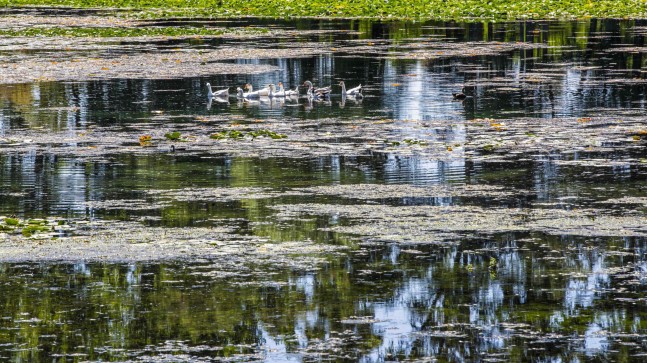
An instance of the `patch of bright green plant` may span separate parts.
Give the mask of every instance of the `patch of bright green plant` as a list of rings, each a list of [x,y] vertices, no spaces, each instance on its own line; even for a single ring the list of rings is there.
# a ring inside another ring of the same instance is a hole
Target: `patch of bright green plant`
[[[26,237],[31,237],[37,235],[41,232],[51,232],[56,229],[55,225],[62,226],[66,225],[66,221],[57,218],[20,220],[21,219],[10,217],[6,217],[0,220],[0,232],[7,232],[17,234],[21,234]],[[46,238],[50,237],[52,238],[56,236],[42,235],[40,236]]]
[[[49,226],[37,224],[27,224],[29,225],[23,227],[21,232],[23,236],[28,237],[30,237],[35,234],[39,232],[46,232],[50,230],[51,229]]]
[[[13,218],[7,217],[9,218],[5,218],[4,221],[5,224],[11,226],[18,226],[20,222],[17,218]]]
[[[405,139],[402,141],[408,145],[418,145],[425,146],[429,144],[427,142],[423,140],[411,139]]]
[[[391,146],[399,146],[403,144],[403,143],[409,146],[416,145],[424,146],[428,145],[428,142],[423,140],[411,139],[405,139],[401,142],[396,141],[386,142]]]
[[[181,136],[181,133],[177,131],[173,132],[172,132],[164,134],[164,137],[167,139],[172,141],[179,140]]]
[[[264,129],[260,129],[260,130],[251,131],[246,134],[253,137],[251,138],[262,137],[269,137],[273,139],[280,139],[287,138],[287,135],[278,133],[268,130]]]
[[[395,0],[385,1],[363,0],[332,0],[328,1],[316,0],[307,1],[297,0],[267,0],[263,1],[249,0],[109,0],[0,0],[0,6],[43,5],[69,6],[82,8],[93,7],[110,7],[136,9],[149,9],[145,16],[153,17],[200,16],[238,17],[243,16],[283,17],[322,17],[392,19],[436,19],[440,20],[455,19],[490,19],[494,20],[601,17],[621,18],[626,17],[642,18],[647,17],[647,3],[643,0],[627,0],[623,1],[611,0],[553,0],[531,1],[505,0]]]
[[[246,132],[236,130],[232,130],[224,132],[217,133],[210,135],[210,138],[218,140],[229,139],[241,139],[247,136],[251,136],[253,139],[257,137],[269,137],[273,139],[280,139],[287,138],[287,135],[264,129],[263,129]]]

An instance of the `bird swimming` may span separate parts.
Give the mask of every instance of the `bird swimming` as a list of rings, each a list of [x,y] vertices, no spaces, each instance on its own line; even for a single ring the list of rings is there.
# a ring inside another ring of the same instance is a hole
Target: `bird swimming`
[[[308,80],[306,81],[305,81],[303,85],[308,87],[308,89],[307,93],[309,97],[318,98],[326,98],[330,96],[331,88],[332,87],[325,87],[317,88],[315,89],[312,83]]]
[[[467,97],[464,92],[465,90],[464,86],[461,90],[461,92],[456,93],[452,93],[453,98],[458,100],[462,100],[466,98],[468,98]]]
[[[211,85],[210,83],[206,83],[206,84],[208,91],[207,95],[209,98],[214,97],[228,97],[229,95],[229,88],[224,89],[215,91],[215,92],[212,90]]]
[[[339,84],[342,88],[342,95],[352,96],[361,97],[363,96],[361,92],[362,88],[361,84],[358,86],[350,89],[346,89],[345,82],[340,80]]]

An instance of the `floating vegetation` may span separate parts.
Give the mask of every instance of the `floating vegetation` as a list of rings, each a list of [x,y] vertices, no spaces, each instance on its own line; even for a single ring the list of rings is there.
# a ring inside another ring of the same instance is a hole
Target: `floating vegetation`
[[[278,211],[277,218],[289,220],[307,215],[333,215],[348,219],[350,223],[346,225],[327,227],[323,230],[360,236],[365,240],[373,240],[403,243],[429,244],[446,243],[474,234],[481,235],[510,232],[539,232],[550,235],[632,237],[647,237],[647,225],[643,214],[615,216],[602,209],[596,210],[526,209],[488,208],[461,206],[424,206],[352,205],[312,204],[306,203],[294,205],[277,205],[271,207]]]
[[[187,188],[171,190],[152,190],[148,191],[148,195],[179,201],[215,201],[219,202],[238,201],[248,199],[266,199],[287,196],[307,195],[299,190],[294,191],[288,190],[283,190],[279,191],[268,188],[252,187],[224,187],[222,188]]]
[[[36,27],[34,28],[29,28],[5,30],[0,29],[0,36],[11,37],[87,37],[95,38],[128,37],[184,37],[207,36],[215,36],[222,35],[226,33],[241,33],[244,31],[238,29],[230,30],[226,28],[186,27],[140,27],[124,28],[106,27],[84,28],[79,27],[61,28],[57,27],[51,28]],[[266,34],[270,30],[259,28],[244,28],[245,33],[252,34],[252,32],[260,34]]]
[[[89,201],[84,204],[89,208],[104,210],[126,210],[130,211],[143,210],[155,210],[170,206],[170,203],[165,201],[156,201],[136,199],[111,199],[113,200],[95,201]]]
[[[345,251],[348,247],[316,244],[311,241],[288,241],[281,243],[273,243],[265,238],[253,236],[242,236],[236,233],[234,227],[227,225],[226,219],[221,225],[208,228],[171,228],[151,227],[135,222],[125,222],[101,220],[87,221],[83,220],[69,221],[53,218],[43,220],[22,221],[14,231],[2,232],[5,236],[0,242],[0,261],[111,261],[115,262],[132,261],[189,260],[212,261],[218,269],[210,269],[209,276],[230,275],[228,272],[236,273],[242,269],[259,268],[263,266],[274,266],[304,271],[316,269],[326,262],[326,255]],[[50,239],[48,243],[41,243],[43,239]],[[205,275],[201,271],[194,274]]]
[[[211,140],[212,139],[218,140],[231,139],[242,139],[245,135],[245,133],[241,131],[237,130],[228,130],[230,131],[221,132],[210,135]]]
[[[496,186],[472,184],[449,184],[424,186],[416,186],[405,184],[340,184],[338,185],[320,186],[305,188],[298,188],[296,191],[318,195],[334,195],[352,199],[369,200],[395,198],[436,198],[459,197],[472,197],[476,196],[493,198],[507,197],[513,195],[527,194],[530,192]]]
[[[217,133],[210,135],[211,139],[219,140],[230,139],[239,140],[237,139],[242,139],[247,136],[249,136],[253,139],[260,137],[268,137],[272,139],[283,139],[287,138],[287,135],[264,129],[259,129],[246,132],[241,131],[237,130],[231,130]]]
[[[180,132],[176,131],[175,132],[165,133],[164,136],[167,140],[175,141],[176,140],[180,140],[181,134]]]
[[[217,74],[255,74],[268,72],[278,69],[274,66],[263,64],[235,64],[222,62],[241,58],[250,59],[284,58],[289,57],[302,57],[306,54],[320,54],[326,51],[307,44],[302,44],[298,47],[271,49],[239,47],[222,47],[215,51],[195,50],[168,51],[156,52],[154,48],[145,53],[140,52],[116,56],[110,52],[104,53],[105,50],[121,50],[138,49],[138,47],[102,44],[83,38],[77,41],[60,38],[5,38],[0,40],[0,51],[18,50],[23,51],[32,47],[47,54],[47,58],[20,54],[0,65],[0,84],[72,80],[77,81],[105,79],[158,79],[203,76]],[[97,53],[76,54],[84,48]],[[52,52],[59,55],[52,58]]]
[[[445,120],[429,121],[408,121],[402,124],[386,119],[356,119],[350,120],[318,119],[314,129],[312,121],[286,118],[264,120],[262,129],[235,123],[222,125],[223,119],[219,116],[201,118],[200,124],[175,122],[172,131],[191,136],[183,146],[184,153],[203,154],[227,154],[235,156],[255,155],[261,158],[282,157],[299,158],[332,155],[357,156],[379,153],[404,156],[415,156],[444,160],[469,160],[494,162],[515,161],[522,157],[542,159],[545,155],[553,155],[554,163],[566,165],[587,165],[605,167],[624,165],[645,166],[640,157],[613,158],[599,157],[572,157],[577,153],[606,153],[614,151],[638,155],[644,148],[645,140],[637,141],[628,136],[641,126],[644,121],[639,117],[594,117],[583,125],[576,118],[544,119],[525,118],[500,120],[494,124],[505,125],[505,129],[496,129],[488,119],[476,119],[457,124]],[[129,129],[104,127],[94,128],[89,132],[71,134],[65,131],[43,133],[37,130],[22,129],[10,130],[0,137],[0,153],[43,153],[74,156],[81,159],[103,157],[107,154],[135,154],[159,153],[161,148],[169,149],[163,142],[143,148],[133,146],[131,141],[150,134],[153,140],[166,140],[168,116],[163,115],[148,122],[132,125]],[[448,128],[465,130],[465,139],[453,140],[430,137],[425,140],[425,144],[417,143],[408,147],[394,147],[390,142],[402,127],[412,133],[427,133],[429,129],[444,129]],[[219,142],[224,140],[236,140],[236,143]],[[213,128],[203,126],[213,124]]]
[[[46,239],[53,239],[62,237],[67,235],[75,229],[67,224],[66,221],[60,218],[34,219],[22,220],[18,218],[0,216],[0,235],[9,238],[19,235],[30,238],[39,240]]]
[[[140,16],[153,17],[177,17],[181,16],[202,17],[209,16],[229,17],[254,16],[287,18],[302,17],[394,19],[416,19],[471,20],[480,19],[497,20],[574,18],[633,17],[642,18],[647,16],[647,10],[640,0],[629,0],[620,4],[612,0],[599,0],[593,7],[589,2],[579,1],[568,2],[557,0],[548,0],[541,3],[528,2],[520,3],[508,1],[494,1],[476,0],[467,2],[459,1],[444,2],[436,0],[422,3],[411,0],[400,0],[393,2],[377,3],[366,0],[359,1],[337,0],[330,2],[311,2],[306,6],[299,3],[286,3],[276,0],[269,0],[262,4],[249,0],[232,0],[216,4],[205,0],[168,2],[150,1],[144,3],[131,0],[115,0],[110,3],[110,8],[145,9]],[[0,0],[0,6],[49,5],[87,8],[106,7],[106,2],[82,0]]]

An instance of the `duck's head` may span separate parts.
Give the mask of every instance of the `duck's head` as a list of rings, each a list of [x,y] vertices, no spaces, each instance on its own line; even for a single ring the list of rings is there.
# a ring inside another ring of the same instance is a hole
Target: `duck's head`
[[[345,82],[344,81],[340,81],[339,84],[340,86],[344,86],[345,84]]]
[[[209,89],[211,86],[209,82],[207,82],[206,85]]]
[[[311,87],[313,86],[311,82],[308,80],[304,82],[303,86]]]

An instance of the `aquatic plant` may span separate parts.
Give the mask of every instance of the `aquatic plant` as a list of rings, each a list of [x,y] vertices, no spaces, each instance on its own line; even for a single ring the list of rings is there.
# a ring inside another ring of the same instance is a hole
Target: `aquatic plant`
[[[167,139],[172,141],[179,140],[181,136],[181,133],[177,131],[174,132],[166,133],[165,132],[164,137]]]
[[[560,0],[546,0],[539,2],[530,2],[506,0],[433,0],[427,1],[407,0],[385,1],[360,0],[356,1],[343,0],[321,1],[269,0],[261,2],[250,0],[224,0],[217,3],[206,0],[177,1],[167,2],[156,0],[112,0],[108,2],[101,0],[0,0],[0,6],[47,5],[82,7],[102,7],[140,9],[148,10],[138,14],[145,17],[208,16],[233,17],[248,16],[281,17],[369,18],[380,19],[490,19],[494,20],[517,19],[569,18],[578,17],[647,17],[647,3],[640,0],[629,0],[621,2],[613,0],[601,0],[594,2],[583,0],[566,1]]]
[[[4,219],[5,224],[11,226],[15,226],[19,225],[19,220],[16,218],[12,218],[8,217]]]
[[[235,140],[244,138],[246,136],[251,136],[253,140],[257,137],[269,137],[273,139],[280,139],[287,138],[287,135],[264,129],[260,129],[247,132],[243,132],[238,130],[231,130],[224,132],[215,133],[209,136],[212,139],[218,140],[229,139],[235,139]]]
[[[0,231],[12,235],[21,235],[25,237],[31,237],[40,239],[57,238],[71,231],[70,226],[67,226],[65,221],[55,217],[44,219],[37,218],[26,220],[22,220],[18,218],[8,217],[4,218],[0,217]]]
[[[244,137],[244,133],[240,131],[236,130],[230,130],[230,131],[215,133],[211,135],[210,136],[211,139],[219,140],[228,139],[240,139]]]

